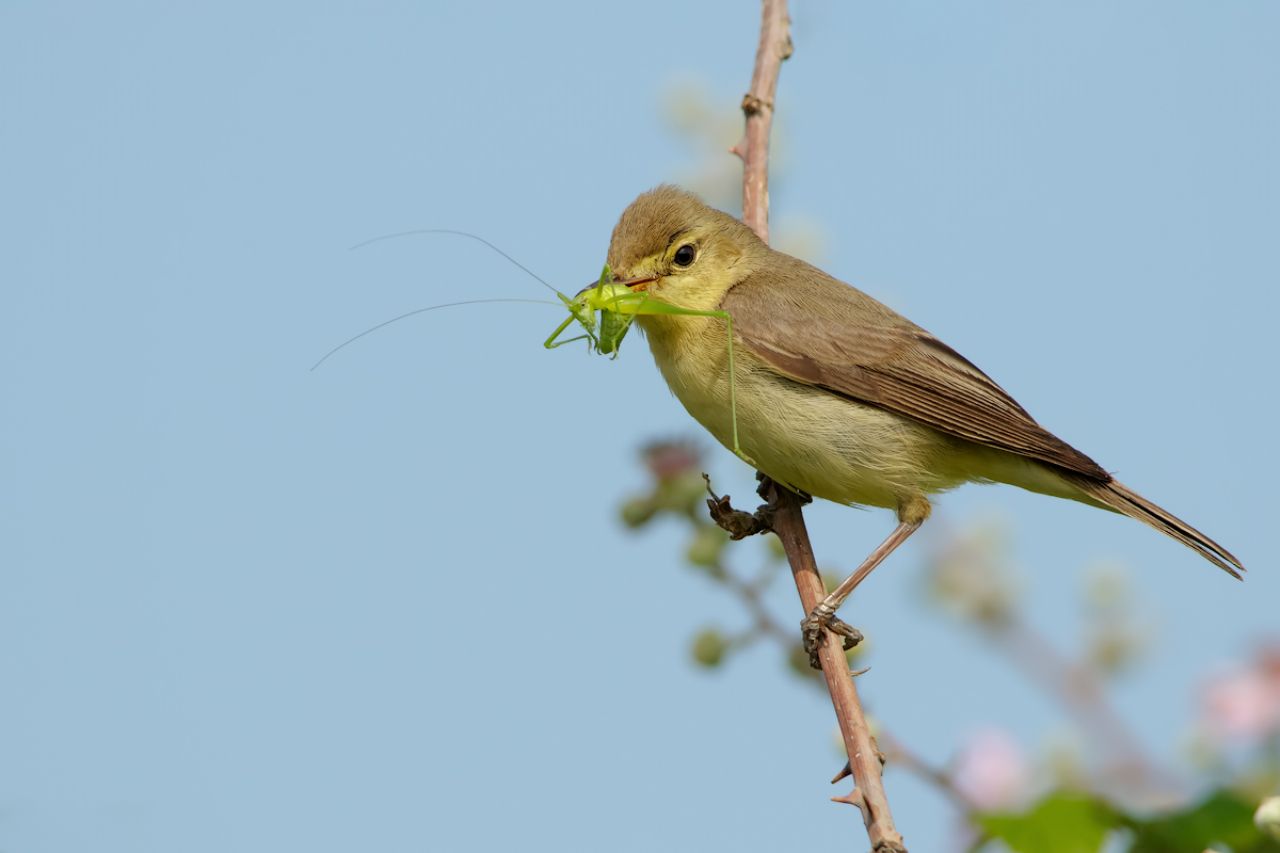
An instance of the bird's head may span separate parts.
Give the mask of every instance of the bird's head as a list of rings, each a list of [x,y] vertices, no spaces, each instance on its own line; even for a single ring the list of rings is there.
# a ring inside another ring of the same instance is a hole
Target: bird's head
[[[663,185],[641,195],[626,208],[612,234],[608,260],[616,281],[631,283],[634,290],[644,289],[669,302],[688,308],[704,310],[715,308],[727,290],[754,270],[758,259],[768,253],[768,248],[749,227],[731,216],[708,206],[693,194],[673,186]]]

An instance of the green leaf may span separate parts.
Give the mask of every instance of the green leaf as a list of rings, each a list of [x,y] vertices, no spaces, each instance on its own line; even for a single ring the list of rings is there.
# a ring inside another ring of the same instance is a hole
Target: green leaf
[[[1254,823],[1253,816],[1256,804],[1229,790],[1218,790],[1199,803],[1180,811],[1134,822],[1136,833],[1130,853],[1165,853],[1169,851],[1203,851],[1211,845],[1225,845],[1236,853],[1269,853],[1280,850],[1280,843],[1264,838]]]
[[[1054,792],[1023,814],[979,814],[975,820],[991,839],[998,839],[1018,853],[1097,853],[1109,831],[1124,825],[1123,819],[1110,805],[1098,798],[1078,792]]]

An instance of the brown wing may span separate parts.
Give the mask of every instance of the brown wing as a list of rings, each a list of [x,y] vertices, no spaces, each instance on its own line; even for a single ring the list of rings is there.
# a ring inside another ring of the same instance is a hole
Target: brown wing
[[[1037,424],[1030,415],[990,378],[948,346],[867,295],[798,260],[790,259],[774,274],[754,273],[729,290],[722,302],[743,345],[783,375],[845,397],[913,418],[948,434],[1032,458],[1106,482],[1112,478],[1099,465]]]

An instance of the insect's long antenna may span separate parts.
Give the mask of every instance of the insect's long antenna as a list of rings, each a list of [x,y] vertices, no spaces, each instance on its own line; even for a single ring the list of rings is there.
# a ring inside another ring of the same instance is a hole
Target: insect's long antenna
[[[413,310],[387,320],[367,329],[352,337],[325,353],[309,370],[313,372],[334,354],[363,337],[394,323],[415,315],[444,308],[491,303],[521,303],[559,306],[555,303],[545,300],[539,300],[516,298],[487,298],[440,304]]]
[[[349,250],[355,250],[379,242],[408,236],[434,234],[445,234],[466,237],[476,241],[486,246],[501,256],[552,291],[558,293],[557,289],[510,255],[486,239],[470,232],[450,229],[417,229],[380,236],[351,246]]]

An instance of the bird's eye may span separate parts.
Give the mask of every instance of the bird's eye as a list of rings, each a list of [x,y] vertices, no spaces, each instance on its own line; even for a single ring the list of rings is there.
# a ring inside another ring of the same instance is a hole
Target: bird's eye
[[[676,265],[682,267],[688,267],[694,262],[696,255],[696,247],[692,244],[684,244],[677,249],[672,259]]]

